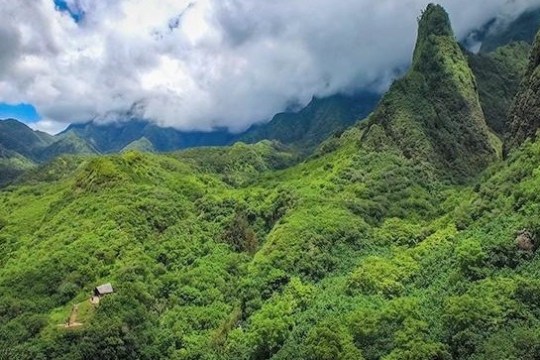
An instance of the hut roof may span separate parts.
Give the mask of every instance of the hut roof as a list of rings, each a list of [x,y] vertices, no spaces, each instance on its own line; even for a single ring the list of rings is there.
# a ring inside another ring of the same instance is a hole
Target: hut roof
[[[98,294],[103,295],[110,294],[114,292],[113,288],[110,282],[96,287],[95,292],[96,290]]]

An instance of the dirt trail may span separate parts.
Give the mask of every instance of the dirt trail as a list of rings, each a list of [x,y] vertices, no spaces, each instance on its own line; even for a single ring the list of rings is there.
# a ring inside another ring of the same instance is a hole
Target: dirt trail
[[[67,322],[64,326],[67,328],[82,326],[83,324],[76,321],[77,320],[78,312],[79,305],[77,304],[78,305],[74,305],[72,309],[69,317]]]

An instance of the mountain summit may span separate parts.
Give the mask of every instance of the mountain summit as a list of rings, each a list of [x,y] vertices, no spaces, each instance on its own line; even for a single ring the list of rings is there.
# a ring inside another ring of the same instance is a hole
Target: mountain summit
[[[396,149],[407,157],[422,162],[426,161],[457,178],[473,175],[488,165],[497,155],[479,100],[476,81],[464,55],[453,34],[448,15],[442,6],[430,4],[423,13],[419,21],[418,38],[410,71],[401,79],[394,83],[369,121],[362,139],[367,146],[389,146]]]
[[[426,61],[422,61],[422,56],[429,55],[430,51],[425,51],[433,44],[433,40],[440,37],[447,38],[454,38],[454,35],[449,17],[447,13],[442,6],[438,5],[430,4],[422,14],[419,20],[419,24],[417,40],[413,60],[413,65],[421,65]]]

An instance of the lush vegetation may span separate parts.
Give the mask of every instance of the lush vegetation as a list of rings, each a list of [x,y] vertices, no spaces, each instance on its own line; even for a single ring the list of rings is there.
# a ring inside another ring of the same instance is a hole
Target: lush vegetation
[[[539,263],[535,254],[539,232],[537,191],[540,143],[529,143],[511,154],[507,161],[495,164],[471,185],[453,185],[440,180],[431,167],[407,159],[398,153],[366,151],[360,142],[362,129],[353,128],[319,151],[316,156],[296,166],[279,171],[289,160],[283,151],[271,143],[161,155],[132,152],[101,158],[60,158],[0,193],[0,318],[0,347],[4,358],[39,359],[134,358],[213,359],[226,358],[386,359],[483,358],[518,359],[533,358],[539,346],[540,308],[534,299],[540,296]],[[88,302],[93,286],[112,281],[115,291],[94,307]],[[63,325],[77,303],[79,327],[67,328]],[[223,158],[234,159],[222,166]]]
[[[389,91],[383,98],[379,107],[370,118],[364,140],[370,147],[390,146],[409,158],[419,161],[428,161],[443,172],[457,179],[475,174],[487,166],[495,157],[500,144],[488,129],[480,103],[475,77],[463,53],[453,35],[448,15],[440,5],[429,5],[419,22],[418,39],[411,69],[403,78],[395,82]]]
[[[309,157],[301,161],[291,148],[271,141],[220,148],[206,148],[161,155],[130,150],[111,156],[63,156],[28,172],[0,192],[0,359],[367,359],[475,359],[536,359],[540,351],[540,221],[537,216],[540,210],[540,142],[531,137],[510,148],[506,159],[495,157],[495,138],[487,130],[475,88],[475,80],[462,52],[452,39],[447,16],[441,8],[430,6],[421,21],[420,39],[412,71],[394,86],[368,121],[331,136]],[[111,282],[115,291],[94,304],[89,301],[94,287]]]
[[[529,63],[519,91],[511,108],[508,121],[509,123],[509,131],[506,151],[523,143],[527,139],[535,136],[537,131],[540,126],[540,33],[536,36],[536,40],[530,55]]]
[[[520,84],[525,73],[527,67],[530,49],[530,45],[524,42],[516,42],[501,47],[490,53],[468,54],[469,64],[475,75],[477,81],[480,100],[488,126],[500,136],[504,136],[508,130],[507,117],[513,101],[519,89]]]

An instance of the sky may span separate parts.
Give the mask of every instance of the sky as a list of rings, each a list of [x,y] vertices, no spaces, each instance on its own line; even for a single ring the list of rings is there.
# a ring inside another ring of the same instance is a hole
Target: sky
[[[416,36],[417,18],[429,1],[418,0],[67,0],[0,0],[0,117],[18,117],[38,129],[54,133],[66,127],[69,123],[93,120],[100,122],[121,121],[123,113],[131,109],[133,114],[162,126],[172,126],[183,131],[196,130],[209,131],[217,127],[239,132],[253,124],[267,121],[276,113],[292,107],[306,105],[313,96],[321,97],[360,90],[383,92],[410,62]],[[508,22],[526,9],[540,5],[540,0],[440,0],[450,15],[457,37],[462,38],[494,17]]]

